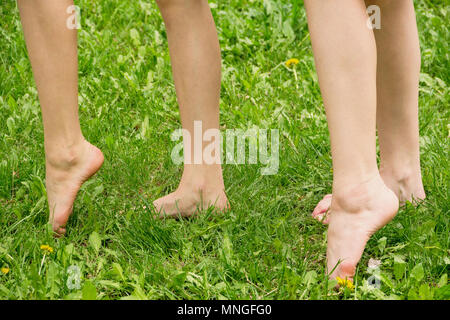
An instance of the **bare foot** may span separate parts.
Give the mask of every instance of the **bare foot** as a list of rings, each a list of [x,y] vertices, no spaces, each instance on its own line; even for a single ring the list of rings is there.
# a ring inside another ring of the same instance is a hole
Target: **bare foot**
[[[327,257],[327,264],[328,272],[331,273],[330,278],[334,279],[337,277],[344,279],[352,280],[358,263],[361,257],[368,240],[375,232],[383,227],[394,218],[398,210],[399,205],[399,201],[395,193],[386,186],[379,175],[366,182],[354,187],[346,187],[346,190],[338,190],[338,194],[332,199],[331,209],[332,213],[329,218]]]
[[[60,159],[47,159],[46,164],[46,183],[47,195],[50,212],[50,216],[49,220],[58,236],[64,235],[66,231],[66,224],[72,212],[74,202],[77,194],[82,184],[97,172],[103,164],[104,156],[100,150],[86,141],[84,141],[80,146],[75,148],[66,154],[62,150]]]
[[[188,217],[199,213],[203,210],[213,207],[217,211],[222,212],[230,208],[224,189],[221,167],[207,168],[208,169],[187,167],[184,171],[180,184],[176,191],[154,201],[153,204],[160,218],[169,217],[169,218]]]
[[[397,175],[385,172],[387,170],[380,170],[380,174],[386,185],[396,194],[400,201],[400,205],[404,205],[407,201],[413,203],[417,203],[425,199],[426,197],[420,174],[412,175]],[[330,210],[332,199],[332,194],[327,194],[316,206],[312,213],[313,218],[325,224],[329,224]]]
[[[229,204],[225,192],[222,190],[213,190],[193,188],[178,188],[176,191],[154,201],[153,204],[158,212],[160,218],[169,217],[169,218],[188,217],[196,214],[210,207],[214,207],[217,211],[222,212],[229,208]]]

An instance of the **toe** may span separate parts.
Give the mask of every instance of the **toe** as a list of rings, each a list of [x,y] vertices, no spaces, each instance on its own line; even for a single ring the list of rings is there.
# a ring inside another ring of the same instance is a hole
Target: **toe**
[[[165,196],[154,201],[153,204],[155,208],[157,214],[156,216],[160,219],[169,218],[173,217],[171,201],[170,194],[166,196]]]
[[[337,268],[336,272],[330,278],[339,281],[335,288],[346,287],[347,287],[351,289],[353,288],[353,278],[355,274],[356,270],[356,264],[347,262],[342,262]]]
[[[338,268],[338,274],[341,278],[353,281],[353,278],[355,274],[356,270],[356,264],[354,263],[348,262],[344,262],[340,264]]]
[[[356,264],[354,263],[348,262],[344,262],[344,261],[340,263],[334,268],[329,268],[334,271],[329,275],[330,280],[331,279],[335,279],[339,278],[341,279],[353,281],[353,278],[355,274],[356,270]]]
[[[327,212],[323,214],[319,214],[313,217],[313,218],[326,225],[330,224],[329,223],[329,217],[328,212]]]
[[[64,225],[59,225],[53,224],[53,229],[54,235],[57,239],[58,238],[65,235],[66,233],[66,226]]]
[[[73,211],[73,206],[69,206],[68,209],[60,211],[59,210],[55,213],[50,215],[50,223],[52,224],[53,230],[56,233],[61,235],[65,234],[66,230],[66,226],[69,219]]]
[[[330,208],[332,199],[331,194],[329,195],[327,195],[318,203],[313,211],[312,215],[315,216],[322,214],[324,214]]]
[[[331,204],[332,197],[330,193],[329,195],[327,195],[319,202],[315,208],[312,213],[312,217],[320,221],[325,224],[328,224],[328,214]]]
[[[159,213],[161,210],[161,206],[160,199],[153,201],[153,205],[157,213]]]
[[[58,230],[55,231],[55,237],[58,238],[59,238],[65,235],[66,233],[66,228],[62,227],[59,227]]]

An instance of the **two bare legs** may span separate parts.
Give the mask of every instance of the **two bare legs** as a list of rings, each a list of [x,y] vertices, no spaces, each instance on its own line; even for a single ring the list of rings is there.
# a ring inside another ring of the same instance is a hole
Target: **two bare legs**
[[[327,257],[328,269],[332,277],[351,278],[354,274],[356,266],[371,235],[390,221],[398,211],[398,202],[425,198],[420,171],[418,121],[418,87],[420,63],[420,55],[414,9],[412,0],[371,0],[366,3],[362,0],[324,1],[305,0],[317,70],[330,130],[333,161],[333,196],[327,194],[315,209],[312,215],[329,223]],[[381,8],[382,29],[373,31],[367,27],[366,5],[376,4]],[[378,127],[381,160],[379,169],[377,168],[375,143],[376,127]],[[332,214],[324,218],[328,209]]]
[[[67,8],[73,4],[73,0],[53,0],[41,1],[19,0],[18,3],[26,42],[41,103],[44,126],[46,161],[46,185],[51,223],[55,232],[63,235],[78,191],[83,183],[99,170],[104,160],[102,152],[86,141],[82,134],[78,117],[78,81],[77,30],[66,27]],[[193,0],[189,1],[162,0],[158,2],[166,23],[175,80],[183,127],[192,133],[194,120],[202,121],[204,129],[219,127],[220,55],[220,50],[214,24],[207,1]],[[187,216],[195,213],[198,209],[213,205],[223,210],[227,205],[220,165],[186,165],[179,188],[173,193],[154,202],[158,211],[170,216],[178,215]]]
[[[72,0],[53,0],[39,1],[19,0],[18,3],[26,42],[42,109],[44,132],[46,160],[46,183],[47,195],[50,213],[50,221],[55,232],[60,235],[65,233],[65,225],[72,211],[73,203],[79,189],[84,182],[99,170],[104,160],[103,155],[100,150],[86,141],[81,132],[78,116],[78,71],[77,48],[77,30],[69,29],[66,24],[67,15],[66,11],[69,6],[74,4]]]
[[[366,1],[366,5],[376,5],[380,7],[382,18],[382,28],[374,30],[377,48],[377,123],[380,147],[380,173],[387,186],[396,193],[401,203],[419,201],[425,198],[420,169],[418,116],[418,87],[420,68],[420,51],[414,9],[412,1],[379,1]],[[313,212],[314,217],[327,223],[328,219],[327,213],[330,207],[332,198],[331,194],[325,196],[318,204]]]

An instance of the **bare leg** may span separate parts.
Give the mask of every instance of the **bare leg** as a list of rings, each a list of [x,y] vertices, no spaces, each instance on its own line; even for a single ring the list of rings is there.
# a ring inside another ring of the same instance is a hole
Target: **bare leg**
[[[377,47],[377,122],[381,155],[380,173],[387,186],[396,193],[402,205],[405,201],[423,200],[425,196],[422,180],[420,166],[419,134],[418,121],[418,91],[420,68],[420,50],[414,8],[412,0],[367,0],[365,5],[376,5],[380,7],[382,24],[381,29],[374,29]],[[327,195],[318,204],[312,213],[314,217],[327,223],[328,219],[326,215],[331,204],[331,195]]]
[[[46,182],[47,194],[50,212],[50,220],[55,231],[60,234],[65,234],[65,225],[72,211],[73,203],[77,193],[83,182],[95,173],[101,166],[103,162],[103,156],[100,150],[88,143],[84,138],[81,131],[78,116],[78,89],[77,32],[66,27],[67,8],[73,4],[73,0],[51,0],[41,1],[19,0],[18,4],[27,46],[39,95],[44,126],[45,149],[46,155]]]
[[[311,37],[318,75],[329,125],[333,163],[333,198],[331,204],[331,214],[328,232],[327,265],[331,277],[352,278],[357,264],[371,235],[390,221],[395,215],[398,209],[398,198],[384,183],[378,171],[376,159],[376,70],[377,58],[375,41],[373,31],[367,28],[366,23],[368,17],[363,0],[305,0]]]
[[[194,137],[194,121],[201,121],[203,131],[213,128],[219,129],[219,106],[221,67],[219,43],[212,15],[207,0],[156,0],[161,12],[166,26],[175,84],[180,110],[182,126]],[[180,184],[176,191],[154,202],[156,209],[161,212],[161,216],[189,216],[195,213],[200,209],[213,205],[220,210],[227,208],[228,204],[224,189],[221,164],[185,164]],[[191,142],[191,154],[194,155],[194,144]]]
[[[399,197],[401,202],[425,199],[425,193],[423,188],[420,165],[418,110],[418,98],[420,66],[420,49],[413,0],[378,0],[370,3],[378,5],[381,9],[382,23],[382,28],[375,31],[378,54],[378,68],[377,87],[378,93],[377,122],[380,146],[380,172],[385,182]]]

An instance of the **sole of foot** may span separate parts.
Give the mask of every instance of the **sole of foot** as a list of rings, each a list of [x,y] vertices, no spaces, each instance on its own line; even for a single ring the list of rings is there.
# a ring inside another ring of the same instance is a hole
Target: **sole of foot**
[[[348,188],[343,192],[339,192],[339,197],[332,198],[331,209],[332,213],[329,218],[327,256],[327,267],[331,279],[338,277],[352,281],[354,276],[357,264],[361,257],[367,242],[374,233],[383,227],[394,218],[398,210],[399,204],[399,200],[393,191],[386,186],[380,176],[376,176],[375,178],[356,186]]]
[[[385,183],[397,196],[399,200],[400,205],[403,205],[409,202],[416,205],[425,200],[426,196],[420,177],[419,179],[405,179],[401,180],[397,179],[393,179],[391,176],[381,174],[382,178]],[[326,194],[322,200],[318,202],[312,213],[312,217],[320,222],[324,224],[328,224],[331,213],[332,194]]]
[[[223,213],[230,208],[225,192],[223,190],[213,191],[208,191],[208,189],[203,189],[203,191],[193,188],[188,190],[178,189],[174,192],[167,195],[154,201],[153,204],[160,219],[169,218],[184,218],[193,216],[199,214],[203,211],[212,207],[215,213]]]
[[[85,141],[79,149],[76,154],[71,157],[70,161],[64,161],[59,164],[54,161],[51,165],[47,160],[46,171],[46,183],[47,195],[50,213],[49,222],[51,224],[56,237],[60,237],[66,233],[66,225],[69,218],[72,213],[74,201],[81,186],[100,169],[104,161],[103,153],[96,147]]]

